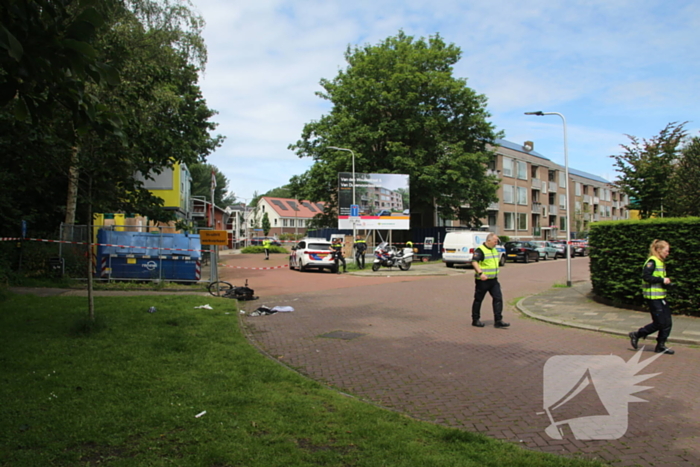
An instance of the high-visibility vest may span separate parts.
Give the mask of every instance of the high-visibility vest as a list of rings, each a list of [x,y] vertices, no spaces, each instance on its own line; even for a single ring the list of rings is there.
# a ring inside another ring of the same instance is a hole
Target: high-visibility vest
[[[666,291],[662,283],[655,283],[643,282],[642,290],[644,299],[664,299],[666,296]],[[653,277],[666,278],[665,262],[654,256],[652,256],[645,261],[644,266],[651,260],[653,260],[655,264],[655,269],[652,275]]]
[[[500,256],[499,252],[496,248],[490,249],[483,244],[478,247],[484,254],[484,259],[478,263],[482,272],[486,275],[488,279],[492,279],[497,278],[499,267]],[[481,275],[475,273],[475,275],[477,278]]]
[[[262,242],[263,249],[264,248],[269,248],[271,244],[270,240],[268,239],[264,239]]]

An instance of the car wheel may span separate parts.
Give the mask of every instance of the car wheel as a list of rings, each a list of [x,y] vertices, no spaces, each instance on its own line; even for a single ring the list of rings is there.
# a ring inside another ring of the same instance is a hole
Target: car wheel
[[[525,253],[524,256],[524,263],[526,263],[526,264],[530,262],[530,258],[529,254]]]
[[[290,270],[294,270],[294,266],[291,256],[289,259],[289,268]]]
[[[446,267],[450,268],[454,268],[454,263],[446,262],[445,265],[446,263]]]
[[[501,267],[505,266],[506,262],[506,256],[504,255],[502,255],[499,262],[499,266]]]
[[[336,274],[338,271],[339,267],[337,266],[331,266],[333,267],[329,268],[330,272],[334,274]]]
[[[549,258],[548,257],[548,253],[545,253],[544,255],[544,259],[546,262]]]
[[[540,258],[538,253],[538,255],[536,257],[535,261],[538,262],[539,262]]]
[[[300,261],[299,264],[299,271],[302,272],[306,272],[308,270],[306,266],[304,265],[303,261]]]

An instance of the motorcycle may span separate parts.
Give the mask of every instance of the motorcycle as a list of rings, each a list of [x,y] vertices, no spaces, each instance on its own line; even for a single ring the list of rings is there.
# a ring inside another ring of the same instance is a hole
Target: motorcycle
[[[410,248],[404,248],[401,250],[397,250],[394,246],[390,246],[387,242],[382,242],[375,248],[374,253],[375,258],[371,269],[376,272],[382,267],[391,267],[398,266],[400,270],[406,271],[410,269],[411,264],[413,260],[413,250]]]

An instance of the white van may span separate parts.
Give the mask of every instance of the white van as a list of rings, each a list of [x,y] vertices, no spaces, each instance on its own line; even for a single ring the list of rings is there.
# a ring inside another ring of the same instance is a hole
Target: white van
[[[478,247],[484,243],[489,232],[477,231],[453,231],[447,233],[444,240],[442,251],[442,261],[450,268],[457,264],[471,264],[474,252]],[[504,266],[506,262],[506,257],[505,248],[499,244],[495,247],[500,253],[500,266]]]

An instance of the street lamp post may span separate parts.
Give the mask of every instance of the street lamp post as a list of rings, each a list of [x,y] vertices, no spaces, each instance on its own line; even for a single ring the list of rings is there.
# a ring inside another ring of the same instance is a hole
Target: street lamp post
[[[334,146],[328,146],[329,149],[333,149],[341,151],[346,151],[351,153],[352,157],[352,204],[355,205],[356,203],[355,190],[356,186],[355,165],[355,155],[353,151],[346,148],[342,148]],[[354,220],[352,220],[353,232],[352,240],[355,241],[356,235],[356,225]]]
[[[566,208],[566,242],[567,264],[567,287],[572,287],[571,270],[571,234],[570,213],[571,209],[570,200],[570,186],[568,160],[567,137],[567,130],[566,119],[561,113],[555,112],[548,112],[536,111],[534,112],[525,112],[525,115],[545,116],[550,115],[557,115],[562,119],[563,125],[564,147],[565,169],[565,186]]]

